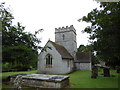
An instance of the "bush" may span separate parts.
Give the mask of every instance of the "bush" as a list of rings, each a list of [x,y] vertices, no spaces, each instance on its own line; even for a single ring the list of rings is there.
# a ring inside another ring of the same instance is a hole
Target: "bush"
[[[10,63],[6,62],[4,63],[2,63],[2,71],[9,71],[12,67],[12,65]]]
[[[14,65],[16,64],[12,65],[11,63],[5,62],[7,63],[3,63],[2,66],[2,72],[9,72],[22,71],[27,71],[32,69],[32,67],[24,67],[20,65]]]
[[[16,67],[12,68],[12,70],[17,71],[28,71],[32,69],[33,68],[27,67]]]

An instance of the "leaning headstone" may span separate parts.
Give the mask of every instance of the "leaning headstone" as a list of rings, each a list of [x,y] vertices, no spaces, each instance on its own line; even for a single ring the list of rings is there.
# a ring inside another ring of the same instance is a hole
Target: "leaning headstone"
[[[110,77],[110,68],[106,66],[104,68],[103,66],[104,77]]]
[[[120,73],[120,66],[116,66],[117,73]]]
[[[95,78],[96,79],[98,75],[98,67],[96,66],[95,65],[92,69],[92,74],[91,78]]]

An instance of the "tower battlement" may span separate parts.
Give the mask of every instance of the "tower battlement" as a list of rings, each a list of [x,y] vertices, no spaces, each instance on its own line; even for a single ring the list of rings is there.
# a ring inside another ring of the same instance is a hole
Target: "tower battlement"
[[[77,48],[76,35],[76,31],[73,25],[71,25],[69,26],[63,27],[55,28],[55,42],[65,47],[71,55],[75,58],[76,52],[77,52]]]
[[[72,32],[73,30],[76,35],[76,31],[73,25],[71,25],[69,26],[63,27],[55,28],[55,33],[59,32],[70,31],[72,30]]]

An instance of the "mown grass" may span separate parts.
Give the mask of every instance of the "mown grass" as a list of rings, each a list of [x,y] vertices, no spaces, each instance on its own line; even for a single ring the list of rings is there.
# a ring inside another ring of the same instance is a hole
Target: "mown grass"
[[[91,76],[91,71],[76,71],[70,74],[67,74],[67,76],[70,76],[70,85],[71,83],[70,87],[71,86],[70,88],[118,88],[118,75],[115,70],[111,70],[110,73],[111,71],[111,75],[114,77],[103,77],[103,75],[101,75],[100,74],[102,74],[102,71],[99,72],[99,75],[97,78],[98,79],[92,79]],[[35,69],[34,71],[22,72],[10,72],[2,73],[2,79],[4,79],[11,75],[13,75],[23,73],[37,73],[37,72]],[[5,88],[11,88],[11,86],[7,85],[4,84],[4,81],[2,85],[4,89]]]
[[[111,75],[116,77],[104,77],[100,75],[101,74],[103,73],[101,71],[99,74],[99,78],[98,76],[97,79],[92,79],[91,76],[91,72],[89,71],[77,71],[71,74],[69,74],[70,78],[70,82],[72,85],[71,89],[72,88],[118,88],[118,75],[115,71],[111,70]]]
[[[1,74],[0,73],[0,77],[2,77],[3,82],[2,83],[2,88],[5,88],[3,89],[8,88],[15,88],[12,86],[6,85],[6,81],[5,78],[6,80],[9,76],[17,74],[26,73],[37,73],[37,70],[31,70],[33,71],[29,71],[17,72],[5,72]],[[2,78],[0,78],[0,79],[1,79]],[[5,81],[5,82],[4,83],[4,81]]]

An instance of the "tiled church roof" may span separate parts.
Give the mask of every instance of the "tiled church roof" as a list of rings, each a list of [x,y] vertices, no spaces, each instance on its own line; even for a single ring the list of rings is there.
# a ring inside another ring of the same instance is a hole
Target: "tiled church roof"
[[[79,52],[77,52],[76,55],[77,60],[74,62],[86,63],[90,63],[91,62],[89,53]]]
[[[63,59],[73,59],[73,57],[71,55],[64,46],[58,44],[54,42],[49,40],[48,42],[51,42],[52,44],[60,54],[61,55]],[[89,53],[79,52],[76,53],[76,59],[78,59],[74,62],[85,63],[90,63],[91,62]]]
[[[62,57],[62,58],[67,59],[73,59],[73,58],[70,54],[63,46],[49,40],[49,42],[53,43],[52,44],[60,54]]]

